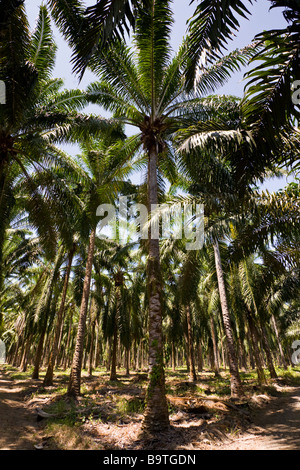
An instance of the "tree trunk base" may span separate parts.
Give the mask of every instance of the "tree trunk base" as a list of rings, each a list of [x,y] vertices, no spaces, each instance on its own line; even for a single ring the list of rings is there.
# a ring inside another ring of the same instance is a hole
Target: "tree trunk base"
[[[165,394],[160,386],[152,386],[147,392],[146,407],[143,420],[142,427],[143,431],[147,432],[151,434],[156,434],[160,432],[168,430],[170,426],[168,407],[167,399]]]

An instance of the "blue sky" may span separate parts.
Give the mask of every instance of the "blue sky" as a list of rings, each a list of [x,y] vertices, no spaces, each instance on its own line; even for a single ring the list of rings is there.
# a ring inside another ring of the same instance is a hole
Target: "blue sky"
[[[252,14],[247,20],[240,18],[240,29],[236,36],[228,45],[228,51],[230,51],[249,44],[256,34],[264,30],[285,27],[286,23],[282,15],[282,10],[277,8],[270,11],[269,9],[271,4],[270,0],[258,0],[251,6],[249,2],[249,9]],[[66,88],[84,88],[96,78],[88,71],[79,85],[77,77],[72,74],[72,67],[70,63],[70,50],[59,32],[53,24],[54,35],[58,48],[54,76],[64,78]],[[173,0],[173,7],[175,24],[173,30],[171,41],[173,49],[176,51],[181,43],[186,31],[186,23],[188,19],[192,14],[197,4],[196,0],[190,5],[190,0]],[[222,88],[218,89],[217,93],[227,94],[231,94],[242,97],[244,88],[243,75],[246,68],[243,72],[235,74]],[[26,0],[25,5],[30,24],[33,30],[36,21],[41,0]],[[286,184],[286,179],[284,178],[279,180],[277,179],[266,182],[263,187],[272,191],[282,187]],[[99,108],[89,107],[89,111],[99,113]],[[87,6],[95,3],[95,0],[88,0],[84,2]],[[74,149],[70,148],[66,148],[70,153],[74,153]]]
[[[284,27],[286,23],[282,16],[281,9],[275,9],[268,11],[271,3],[269,0],[257,0],[249,9],[252,14],[249,20],[240,19],[240,23],[241,27],[235,38],[228,45],[229,50],[244,46],[250,43],[254,36],[265,29],[271,29],[279,27]],[[66,87],[78,87],[78,81],[72,73],[72,67],[70,63],[70,51],[66,43],[54,25],[53,26],[55,39],[58,46],[57,60],[54,75],[65,79],[65,83]],[[186,23],[188,19],[192,14],[198,1],[194,1],[190,6],[190,0],[173,0],[173,7],[175,24],[174,25],[172,37],[172,47],[176,51],[181,43],[186,31]],[[235,75],[232,80],[219,91],[230,94],[234,94],[242,97],[244,85],[242,81],[243,72]],[[30,24],[33,29],[37,16],[41,0],[26,0],[25,5]],[[93,77],[90,73],[87,73],[79,86],[83,88],[88,84]],[[84,2],[87,6],[94,4],[96,0],[87,0]]]

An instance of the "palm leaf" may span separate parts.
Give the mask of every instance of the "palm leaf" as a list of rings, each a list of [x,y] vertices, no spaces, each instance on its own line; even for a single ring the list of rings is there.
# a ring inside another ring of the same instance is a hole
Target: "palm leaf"
[[[137,19],[134,41],[138,51],[138,60],[139,80],[144,94],[148,99],[151,106],[152,116],[155,116],[159,101],[161,85],[164,75],[164,71],[170,62],[170,31],[173,23],[172,12],[169,6],[170,2],[165,0],[151,0],[147,9],[141,10]]]
[[[118,97],[123,100],[128,101],[128,103],[138,105],[139,108],[145,112],[149,107],[149,102],[145,99],[144,92],[141,88],[140,79],[133,52],[124,42],[117,41],[107,50],[102,50],[91,59],[89,65],[91,69],[95,73],[101,77],[111,91],[114,90],[113,95]]]
[[[73,51],[72,60],[75,70],[81,78],[94,53],[99,54],[99,51],[104,51],[110,43],[124,38],[130,27],[134,27],[136,14],[142,8],[147,8],[150,0],[99,0],[93,5],[85,8],[82,1],[74,0],[66,2],[65,0],[48,0],[51,10],[53,16],[57,26],[66,38]]]
[[[39,79],[49,79],[54,65],[56,49],[56,46],[54,42],[51,26],[51,21],[45,6],[40,7],[39,15],[35,31],[32,35],[31,40],[29,55],[30,60],[37,70],[39,75]]]
[[[219,87],[225,84],[232,76],[236,72],[241,70],[241,67],[244,67],[248,65],[250,60],[257,55],[260,49],[262,48],[258,41],[240,49],[236,49],[227,55],[222,57],[210,66],[208,65],[199,66],[195,81],[194,88],[202,97],[214,91]]]
[[[0,22],[0,32],[6,28],[9,20],[11,16],[15,13],[18,8],[25,3],[25,0],[0,0],[1,21]]]
[[[234,34],[239,28],[238,17],[247,18],[250,13],[246,7],[246,1],[227,0],[221,2],[218,0],[200,0],[194,14],[188,23],[187,44],[186,86],[188,90],[192,89],[196,81],[198,67],[203,59],[209,64],[220,58],[221,51],[225,49],[229,40],[233,38]],[[252,0],[247,1],[252,5]]]
[[[131,97],[119,91],[117,86],[116,89],[113,84],[104,81],[102,82],[95,82],[91,84],[87,88],[87,93],[90,102],[98,104],[114,114],[115,117],[126,116],[129,121],[136,124],[140,121],[141,115],[139,111],[136,107]]]
[[[299,77],[300,71],[299,50],[300,52],[300,31],[298,41],[294,44],[289,34],[280,35],[276,32],[266,32],[256,38],[263,41],[265,45],[264,49],[255,59],[261,61],[259,65],[251,70],[246,76],[249,80],[246,86],[246,92],[243,104],[243,111],[245,118],[246,125],[251,126],[256,129],[256,133],[263,133],[265,137],[271,142],[273,140],[274,130],[278,130],[285,126],[293,127],[293,117],[299,118],[299,111],[291,98],[292,82]]]
[[[24,112],[31,100],[31,93],[37,80],[37,72],[34,66],[28,59],[30,44],[30,34],[28,21],[25,14],[25,10],[22,5],[15,9],[13,14],[9,15],[5,29],[1,32],[0,41],[0,79],[5,81],[6,89],[6,105],[0,107],[1,126],[5,125],[8,128],[21,120]]]

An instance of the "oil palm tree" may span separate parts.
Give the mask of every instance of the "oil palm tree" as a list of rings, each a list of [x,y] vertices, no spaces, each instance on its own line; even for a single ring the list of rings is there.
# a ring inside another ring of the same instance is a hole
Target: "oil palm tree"
[[[231,155],[229,150],[227,155],[218,157],[217,146],[208,145],[206,150],[203,144],[206,140],[205,132],[197,136],[187,159],[182,154],[183,160],[182,168],[187,169],[191,181],[190,190],[192,194],[200,195],[205,204],[207,216],[212,219],[212,226],[207,228],[206,232],[208,237],[211,230],[211,242],[214,249],[215,263],[218,280],[224,327],[226,333],[229,353],[232,383],[232,395],[238,395],[241,388],[235,351],[234,339],[230,325],[230,305],[226,286],[222,259],[220,254],[219,239],[227,235],[227,240],[230,239],[230,231],[214,230],[213,225],[221,224],[226,228],[226,219],[237,228],[237,240],[233,239],[229,250],[232,264],[238,255],[243,259],[243,274],[247,273],[244,247],[248,254],[253,252],[258,253],[273,242],[275,237],[286,237],[292,239],[299,234],[298,213],[299,200],[297,191],[290,194],[286,192],[276,195],[259,194],[254,186],[249,185],[240,187],[240,179],[236,178],[231,166]],[[257,345],[257,337],[261,335],[263,348],[265,348],[271,375],[276,376],[269,351],[267,338],[261,325],[257,325],[255,318],[259,316],[257,310],[262,301],[258,300],[249,307],[248,319],[258,371],[258,375],[261,382],[265,380],[261,365],[260,354]],[[235,100],[226,103],[226,114],[228,121],[232,118],[235,111]],[[244,287],[248,276],[244,274]],[[206,123],[200,123],[200,127],[204,128]],[[217,145],[219,140],[217,135],[216,140]],[[188,151],[188,144],[184,149]],[[222,105],[219,110],[222,114]],[[253,293],[250,288],[248,292]]]
[[[62,250],[59,249],[53,263],[49,266],[47,266],[47,276],[38,298],[37,304],[34,313],[34,319],[33,330],[36,326],[38,340],[35,354],[34,367],[32,378],[37,379],[39,378],[39,371],[43,350],[46,333],[52,323],[57,303],[59,290],[58,286],[59,276],[59,271],[62,261]]]
[[[282,364],[286,367],[286,362],[279,337],[277,325],[285,305],[291,305],[293,301],[298,296],[299,284],[299,254],[297,249],[299,237],[299,188],[293,183],[285,189],[273,194],[264,193],[256,196],[256,210],[249,219],[244,221],[234,235],[229,246],[229,252],[233,263],[238,266],[237,270],[243,294],[244,309],[248,314],[249,327],[256,336],[258,331],[266,356],[271,376],[276,376],[269,351],[268,340],[273,331],[281,357]],[[263,380],[262,368],[258,357],[257,363],[258,375]],[[254,345],[253,349],[256,357],[259,356]],[[238,298],[239,294],[235,292],[234,297]],[[256,261],[254,257],[260,261]]]
[[[11,11],[1,31],[0,42],[0,79],[4,81],[6,86],[6,103],[0,105],[0,233],[0,258],[4,232],[11,219],[11,212],[16,200],[15,186],[21,177],[31,196],[23,199],[24,207],[28,213],[40,236],[41,241],[46,240],[53,256],[55,251],[55,228],[50,226],[46,201],[31,174],[45,168],[65,166],[66,171],[72,167],[72,161],[57,148],[55,144],[70,141],[74,142],[96,130],[106,128],[110,125],[104,120],[85,115],[80,112],[87,103],[86,95],[80,90],[62,90],[63,80],[51,78],[55,60],[56,47],[52,35],[50,19],[45,6],[41,6],[36,28],[31,35],[22,2]]]
[[[203,120],[190,127],[179,132],[181,142],[180,151],[181,169],[186,173],[186,181],[189,181],[188,193],[197,197],[205,204],[205,214],[207,219],[206,234],[206,243],[212,246],[214,255],[214,268],[216,273],[222,316],[223,325],[225,333],[229,359],[231,392],[233,397],[238,397],[244,394],[239,372],[232,321],[224,272],[224,264],[221,256],[220,241],[227,235],[230,222],[235,223],[235,217],[243,214],[245,197],[249,198],[251,194],[250,184],[246,185],[243,178],[243,186],[239,178],[235,173],[234,165],[232,165],[230,149],[222,139],[217,130],[211,131],[210,126],[214,120],[222,122],[226,119],[227,125],[239,122],[239,101],[236,97],[222,96],[209,96],[212,120]],[[221,153],[226,147],[227,151],[224,158]],[[198,132],[200,128],[203,132]],[[240,143],[242,145],[243,137]]]
[[[2,248],[8,227],[23,222],[35,228],[39,235],[39,240],[50,259],[54,257],[59,236],[66,243],[72,243],[71,217],[74,219],[74,210],[78,203],[76,196],[65,180],[72,176],[74,185],[82,175],[71,158],[54,144],[70,141],[74,141],[110,126],[107,122],[79,112],[87,102],[85,94],[80,90],[62,90],[63,80],[51,78],[55,60],[56,47],[52,34],[50,20],[46,7],[41,6],[35,32],[30,33],[22,2],[11,2],[10,8],[6,9],[7,21],[2,25],[0,38],[1,58],[1,76],[6,82],[6,104],[0,107],[1,124],[0,201],[0,283],[3,278],[1,271],[2,265],[1,260]]]
[[[196,95],[190,97],[185,93],[182,69],[184,62],[184,45],[172,59],[169,44],[169,37],[173,20],[169,2],[157,0],[152,0],[150,8],[141,11],[136,19],[134,42],[135,49],[131,49],[121,42],[115,42],[108,52],[103,51],[93,56],[89,62],[90,69],[100,76],[100,81],[89,86],[87,90],[90,95],[94,92],[94,101],[113,113],[115,118],[139,129],[139,133],[131,137],[124,149],[130,159],[138,151],[142,150],[147,157],[147,202],[149,213],[159,202],[157,170],[174,168],[174,154],[171,143],[173,133],[198,116],[208,114],[204,101]],[[149,335],[149,383],[144,424],[148,429],[165,428],[169,423],[164,387],[164,372],[163,368],[161,320],[162,314],[162,286],[160,270],[159,240],[152,238],[149,232],[148,243]],[[247,57],[253,55],[253,48],[249,47],[242,52],[233,54],[206,71],[199,83],[198,94],[204,93],[228,78],[226,71],[236,69],[245,62]]]
[[[44,386],[49,386],[53,385],[53,376],[54,368],[59,351],[59,341],[61,333],[64,312],[68,288],[72,265],[73,258],[75,254],[76,250],[76,243],[74,242],[72,247],[68,250],[67,257],[67,264],[64,277],[62,294],[60,303],[59,308],[57,314],[55,330],[54,335],[52,348],[49,357],[47,369],[43,382]]]
[[[267,133],[268,141],[273,141],[274,132],[272,126],[278,129],[290,124],[293,117],[299,118],[299,109],[291,98],[291,86],[299,77],[300,9],[298,0],[270,0],[270,8],[284,8],[283,15],[288,24],[286,28],[262,32],[254,39],[262,44],[262,49],[257,58],[261,63],[250,71],[247,98],[245,105],[245,117],[248,124]],[[101,48],[107,47],[108,43],[125,36],[136,24],[135,17],[140,14],[142,9],[150,9],[149,0],[113,0],[99,0],[92,6],[85,8],[82,2],[75,0],[67,4],[62,0],[55,1],[49,0],[56,23],[68,39],[73,49],[73,58],[75,70],[82,73],[88,64],[89,59]],[[216,1],[204,0],[192,1],[195,5],[195,12],[187,22],[186,60],[185,71],[187,91],[193,89],[201,72],[210,64],[221,58],[229,42],[239,30],[240,26],[239,22],[240,18],[250,18],[253,0],[238,1],[232,0]],[[76,34],[79,30],[83,34]]]
[[[201,264],[199,256],[200,252],[189,251],[184,254],[178,280],[178,286],[180,302],[184,311],[187,335],[187,344],[189,363],[189,380],[193,382],[197,381],[195,366],[193,341],[192,326],[192,311],[193,303],[197,295],[197,291],[200,280],[201,272]]]
[[[80,395],[81,391],[81,371],[84,345],[85,327],[90,292],[97,225],[97,208],[102,204],[114,204],[117,196],[125,184],[124,180],[132,170],[132,165],[128,164],[127,159],[127,155],[119,152],[121,138],[125,138],[123,131],[122,126],[116,126],[108,135],[104,136],[98,142],[92,139],[82,144],[82,153],[78,157],[78,163],[81,164],[82,170],[85,174],[85,185],[82,186],[81,195],[83,203],[82,211],[83,213],[83,223],[86,228],[86,235],[88,239],[88,246],[86,258],[86,265],[83,284],[76,341],[69,382],[68,387],[68,395],[76,397]]]
[[[114,288],[111,291],[110,301],[112,308],[106,310],[112,317],[109,323],[114,326],[111,332],[113,337],[113,342],[111,363],[110,380],[117,380],[116,364],[119,333],[123,332],[123,337],[126,343],[126,334],[124,330],[127,330],[127,336],[129,336],[129,329],[128,324],[130,308],[129,303],[128,287],[126,284],[127,273],[129,268],[129,264],[131,260],[130,256],[130,252],[137,243],[128,243],[123,246],[116,241],[105,241],[102,249],[98,249],[95,256],[98,267],[98,275],[101,268],[106,269],[111,276]],[[127,342],[130,341],[128,337]]]
[[[21,279],[26,286],[26,273],[34,264],[38,264],[42,253],[41,245],[38,237],[33,237],[31,230],[21,228],[12,227],[6,231],[3,246],[2,268],[1,272],[3,280],[0,284],[0,330],[3,323],[3,316],[9,305],[14,303],[18,304],[19,299],[23,298],[22,293],[22,285],[17,285],[16,280]]]
[[[182,73],[185,65],[185,44],[181,47],[178,53],[172,58],[169,40],[173,19],[169,0],[152,0],[147,3],[147,8],[138,8],[135,20],[134,50],[128,47],[116,37],[104,47],[99,47],[99,39],[103,33],[101,21],[101,7],[107,6],[106,13],[112,17],[117,13],[124,17],[124,9],[112,10],[113,2],[100,3],[88,12],[92,14],[99,14],[100,21],[95,23],[97,31],[90,34],[83,17],[87,15],[81,1],[70,2],[70,7],[60,2],[50,2],[56,22],[73,49],[75,69],[82,72],[87,65],[101,80],[89,86],[87,91],[90,96],[94,92],[94,101],[114,114],[114,118],[138,129],[139,133],[130,138],[123,150],[130,158],[138,151],[143,151],[147,159],[147,202],[149,214],[159,201],[157,168],[165,170],[175,168],[171,139],[173,133],[198,115],[209,115],[200,97],[213,90],[227,80],[232,72],[245,65],[255,52],[255,46],[246,47],[243,51],[236,51],[205,70],[198,83],[196,93],[189,96],[185,91],[185,79]],[[149,383],[144,423],[145,427],[153,430],[168,427],[169,423],[164,381],[161,320],[162,314],[162,287],[160,267],[159,240],[149,237],[148,247],[149,333]],[[78,46],[80,27],[88,43],[83,53]],[[137,7],[146,5],[142,2],[133,2]],[[118,1],[118,5],[125,4]]]

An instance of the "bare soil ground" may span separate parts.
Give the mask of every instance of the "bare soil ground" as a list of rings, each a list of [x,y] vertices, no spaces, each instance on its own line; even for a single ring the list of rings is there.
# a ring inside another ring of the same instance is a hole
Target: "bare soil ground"
[[[205,377],[201,383],[201,394],[197,387],[173,378],[168,381],[168,397],[170,409],[170,431],[155,437],[144,434],[141,427],[144,390],[144,374],[137,374],[116,383],[94,377],[84,379],[85,395],[75,403],[68,400],[60,391],[65,379],[57,378],[55,386],[46,389],[42,387],[41,380],[19,377],[12,379],[8,370],[0,366],[0,450],[61,449],[128,450],[300,450],[300,386],[291,386],[280,380],[272,385],[272,394],[258,392],[248,394],[247,399],[233,403],[229,396],[218,396],[208,389],[205,396]],[[38,419],[37,408],[54,415],[51,419]]]
[[[0,450],[16,450],[21,449],[28,450],[33,449],[34,436],[38,428],[36,420],[31,410],[26,405],[26,403],[23,398],[23,387],[11,379],[0,369]]]
[[[252,417],[253,421],[253,425],[244,433],[239,438],[227,441],[222,444],[222,449],[227,450],[300,450],[300,387],[289,387],[284,396],[271,399],[266,406],[261,407],[254,412]]]

